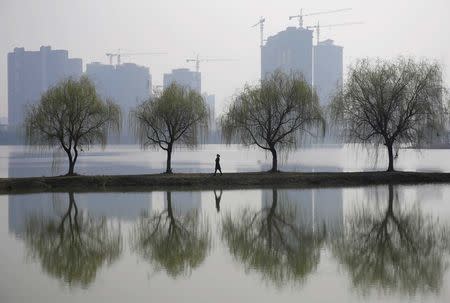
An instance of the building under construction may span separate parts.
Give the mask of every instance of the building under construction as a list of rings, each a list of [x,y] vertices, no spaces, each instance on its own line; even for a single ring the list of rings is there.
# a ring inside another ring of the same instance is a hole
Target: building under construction
[[[165,73],[163,77],[163,88],[165,89],[173,83],[177,83],[179,85],[187,87],[201,93],[201,73],[198,71],[191,71],[186,68],[181,68],[177,69],[173,69],[170,73]]]
[[[267,42],[261,46],[261,78],[264,79],[271,73],[278,69],[279,70],[286,73],[301,73],[305,79],[310,84],[312,84],[312,77],[313,47],[312,43],[313,35],[313,31],[305,28],[288,27],[286,30],[282,31],[275,35],[268,37]]]
[[[87,64],[86,71],[87,76],[93,81],[99,94],[103,97],[112,99],[122,108],[123,112],[127,114],[130,109],[151,96],[151,92],[152,82],[150,73],[148,67],[140,66],[132,63],[128,63],[117,65],[102,64],[97,62]]]

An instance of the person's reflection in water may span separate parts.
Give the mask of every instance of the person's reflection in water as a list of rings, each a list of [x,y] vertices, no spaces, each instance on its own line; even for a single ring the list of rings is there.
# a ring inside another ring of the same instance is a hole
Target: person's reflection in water
[[[215,204],[217,212],[220,212],[220,202],[222,197],[222,193],[223,193],[222,189],[220,189],[220,192],[218,196],[217,193],[216,189],[214,189],[215,200]]]
[[[283,287],[293,283],[302,283],[308,275],[315,271],[320,261],[320,251],[325,238],[325,231],[314,231],[312,226],[305,226],[299,206],[300,201],[289,201],[286,192],[272,189],[270,202],[259,210],[255,210],[251,208],[246,208],[236,215],[228,213],[223,217],[221,234],[233,257],[245,266],[245,272],[257,272],[266,280],[278,287]]]
[[[424,215],[418,206],[407,209],[398,202],[398,194],[394,194],[394,187],[389,184],[388,189],[387,205],[380,210],[367,207],[355,209],[354,213],[348,216],[344,235],[332,242],[333,253],[339,261],[350,273],[354,286],[366,293],[372,289],[377,288],[387,291],[397,291],[410,295],[427,292],[438,293],[442,285],[446,266],[445,256],[449,254],[449,245],[448,226],[441,225],[438,220],[429,215]],[[379,193],[376,189],[375,194],[376,201],[370,201],[370,206],[379,201]],[[381,203],[386,203],[381,199]]]
[[[27,219],[25,238],[26,248],[33,259],[39,260],[44,271],[50,275],[62,280],[70,285],[80,285],[85,288],[95,280],[97,270],[105,264],[109,265],[119,257],[122,251],[122,240],[120,227],[114,228],[109,224],[105,218],[92,218],[79,211],[75,201],[74,194],[69,192],[69,204],[67,210],[58,221],[54,216],[48,217],[33,215]],[[55,201],[62,204],[62,201]]]
[[[132,249],[137,253],[145,260],[152,264],[154,269],[159,270],[164,269],[169,276],[175,278],[181,275],[187,276],[205,260],[210,248],[211,237],[208,223],[205,219],[201,217],[197,209],[179,210],[173,207],[172,198],[172,192],[166,192],[167,206],[163,211],[149,213],[143,213],[141,217],[133,229],[132,234]]]

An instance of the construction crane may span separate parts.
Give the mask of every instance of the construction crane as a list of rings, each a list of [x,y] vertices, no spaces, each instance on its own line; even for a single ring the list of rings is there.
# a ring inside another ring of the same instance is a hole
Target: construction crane
[[[334,13],[346,11],[351,10],[351,8],[342,8],[344,9],[326,10],[328,11],[317,12],[313,13],[303,14],[303,9],[300,9],[300,13],[299,15],[289,16],[289,20],[296,18],[298,18],[299,22],[299,28],[303,28],[303,17],[308,16],[312,16],[317,15]]]
[[[258,24],[260,27],[260,45],[261,49],[263,47],[264,37],[263,33],[264,29],[264,26],[265,18],[261,16],[258,23],[254,24],[252,27],[256,27]]]
[[[195,62],[196,72],[199,72],[200,68],[200,62],[205,62],[222,61],[235,61],[232,59],[201,59],[200,60],[199,55],[197,55],[196,58],[190,58],[186,59],[186,62]]]
[[[120,65],[121,63],[121,57],[127,56],[144,55],[160,55],[167,54],[167,52],[146,52],[128,53],[121,53],[119,48],[119,50],[115,53],[106,53],[106,55],[109,59],[109,62],[112,66],[113,62],[113,58],[116,57],[117,59],[117,65]]]
[[[320,38],[320,28],[329,27],[327,28],[342,26],[355,25],[359,24],[363,24],[363,22],[351,22],[341,23],[335,24],[321,25],[317,21],[317,25],[309,26],[305,27],[308,29],[315,29],[316,31],[316,37],[317,45],[319,44]]]

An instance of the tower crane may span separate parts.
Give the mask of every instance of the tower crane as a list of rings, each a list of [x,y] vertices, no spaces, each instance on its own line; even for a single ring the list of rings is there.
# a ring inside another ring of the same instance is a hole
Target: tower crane
[[[254,24],[252,27],[256,27],[258,24],[260,27],[260,45],[261,49],[263,47],[264,37],[263,33],[264,29],[264,26],[265,18],[261,16],[258,23]]]
[[[342,8],[344,9],[326,10],[328,11],[317,12],[313,13],[303,14],[303,9],[300,9],[300,11],[299,15],[289,16],[289,20],[296,18],[298,18],[299,24],[299,28],[303,28],[303,17],[308,16],[318,15],[325,14],[335,13],[340,12],[351,10],[351,8]]]
[[[119,48],[119,50],[115,53],[106,53],[106,55],[109,59],[109,62],[112,66],[113,62],[113,58],[116,57],[117,59],[117,65],[120,65],[121,63],[121,57],[127,56],[144,55],[160,55],[167,54],[167,52],[145,52],[127,53],[121,53]]]
[[[321,25],[317,21],[317,25],[308,26],[305,28],[310,29],[315,29],[316,31],[316,38],[317,44],[319,44],[320,38],[320,28],[327,27],[329,28],[334,27],[352,25],[363,24],[363,22],[351,22],[341,23],[335,24]]]
[[[222,61],[235,61],[231,59],[200,59],[198,53],[197,56],[194,58],[190,58],[186,59],[186,62],[195,62],[196,72],[199,72],[200,68],[200,62],[205,62]]]

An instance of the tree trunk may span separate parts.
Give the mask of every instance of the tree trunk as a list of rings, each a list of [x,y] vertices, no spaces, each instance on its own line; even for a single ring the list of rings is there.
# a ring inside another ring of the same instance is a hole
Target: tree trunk
[[[71,153],[71,150],[69,149],[67,149],[66,152],[68,156],[69,162],[69,167],[67,175],[69,176],[74,175],[74,170],[75,162]]]
[[[393,148],[393,144],[391,143],[387,143],[386,146],[388,150],[388,152],[389,162],[387,171],[390,172],[394,171],[394,161]]]
[[[389,215],[393,215],[393,196],[394,198],[393,190],[393,186],[394,185],[390,184],[388,186],[389,197],[388,195],[388,207],[387,212]]]
[[[172,205],[171,192],[167,191],[166,193],[167,205],[168,216],[172,219],[174,218],[173,214]]]
[[[167,174],[171,174],[172,173],[171,162],[172,147],[172,143],[171,142],[168,146],[167,151],[167,157],[166,168],[166,172]]]
[[[272,167],[271,172],[278,172],[277,159],[277,154],[276,150],[274,146],[272,146],[271,145],[270,150],[272,154]]]

